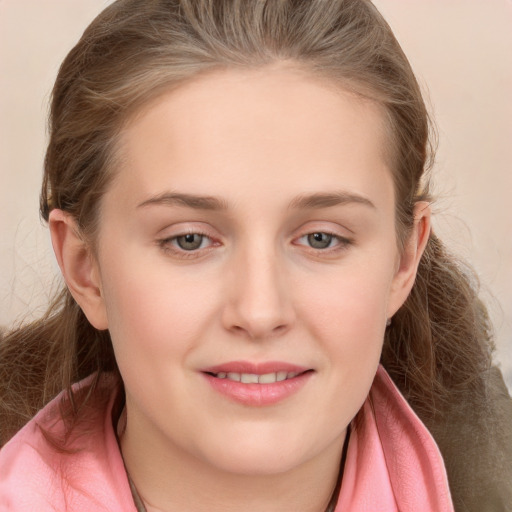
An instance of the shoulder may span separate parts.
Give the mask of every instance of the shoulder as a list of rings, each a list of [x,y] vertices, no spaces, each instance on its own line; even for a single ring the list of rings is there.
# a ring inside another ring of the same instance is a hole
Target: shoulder
[[[487,374],[485,401],[477,400],[468,392],[457,397],[429,426],[443,454],[447,469],[456,509],[469,512],[492,511],[512,511],[512,400],[498,368],[492,367]]]
[[[86,414],[82,414],[69,435],[60,414],[62,404],[66,397],[64,393],[55,398],[43,409],[0,450],[0,511],[66,510],[94,512],[113,510],[134,510],[133,502],[123,463],[112,424],[112,410],[118,391],[116,380],[104,374],[93,388],[93,376],[73,386],[73,390],[78,393],[93,393],[88,403]],[[61,446],[59,440],[66,441]]]

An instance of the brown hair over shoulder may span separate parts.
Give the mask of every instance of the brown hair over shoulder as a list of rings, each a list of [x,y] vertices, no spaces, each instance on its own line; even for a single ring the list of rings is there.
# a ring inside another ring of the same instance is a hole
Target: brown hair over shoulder
[[[397,241],[403,243],[413,222],[413,209],[416,201],[431,200],[428,177],[432,161],[431,127],[420,89],[409,64],[387,23],[369,0],[262,0],[251,2],[239,0],[118,0],[104,10],[91,24],[63,62],[53,90],[50,117],[50,132],[40,204],[41,215],[46,221],[52,208],[59,208],[74,216],[83,236],[94,245],[102,195],[117,170],[117,136],[128,118],[153,98],[191,78],[214,69],[261,67],[284,61],[378,103],[385,111],[396,198]],[[434,431],[439,417],[453,404],[469,397],[479,407],[485,408],[487,374],[491,365],[492,339],[487,313],[476,292],[477,283],[470,270],[451,256],[436,236],[431,234],[411,295],[393,319],[386,332],[382,357],[383,365],[426,425]],[[0,346],[0,436],[3,443],[55,394],[93,372],[118,372],[108,332],[94,330],[68,291],[64,288],[42,319],[8,333]],[[70,423],[81,405],[71,401]]]

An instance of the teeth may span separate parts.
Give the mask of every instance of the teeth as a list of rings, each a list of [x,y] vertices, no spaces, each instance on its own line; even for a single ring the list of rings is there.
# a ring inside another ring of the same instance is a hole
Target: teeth
[[[241,379],[240,379],[242,383],[247,383],[245,384],[252,383],[258,383],[258,375],[254,374],[247,374],[243,373],[245,374],[241,374]]]
[[[275,383],[277,380],[277,374],[275,373],[270,373],[268,374],[260,375],[258,379],[258,382],[262,384]]]
[[[276,379],[277,381],[281,381],[286,380],[287,376],[287,372],[283,371],[278,371],[276,375]]]
[[[247,384],[253,383],[268,384],[279,382],[296,377],[299,373],[295,372],[278,371],[278,372],[260,375],[254,374],[230,372],[219,372],[215,377],[222,379],[226,379]]]

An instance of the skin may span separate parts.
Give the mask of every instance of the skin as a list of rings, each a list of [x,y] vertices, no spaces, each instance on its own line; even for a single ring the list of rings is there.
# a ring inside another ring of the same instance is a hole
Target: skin
[[[289,68],[277,67],[263,70],[217,72],[199,77],[152,102],[127,124],[122,134],[120,150],[124,162],[101,203],[101,219],[95,256],[76,232],[73,219],[58,209],[51,213],[50,225],[57,259],[70,289],[95,328],[109,329],[126,390],[127,425],[121,449],[128,469],[149,510],[324,511],[335,484],[346,429],[367,396],[379,362],[386,322],[404,302],[414,282],[417,266],[430,230],[428,204],[416,206],[414,227],[402,254],[397,248],[393,180],[385,155],[386,140],[382,114],[376,105]],[[255,362],[282,361],[311,369],[310,376],[299,391],[275,405],[256,407],[237,403],[212,389],[200,371],[205,367],[239,360]],[[215,197],[217,209],[211,204],[161,199],[165,193]],[[179,247],[179,235],[203,233],[200,248],[190,251]],[[311,247],[312,232],[334,235],[326,248]]]

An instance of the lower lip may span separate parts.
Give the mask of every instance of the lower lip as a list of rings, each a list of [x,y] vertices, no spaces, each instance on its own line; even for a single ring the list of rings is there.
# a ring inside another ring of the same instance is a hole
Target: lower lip
[[[292,378],[273,383],[265,384],[256,384],[254,383],[246,384],[225,378],[221,379],[205,373],[203,374],[214,390],[236,402],[250,406],[266,406],[276,404],[286,399],[300,390],[312,376],[313,372],[309,371]]]

